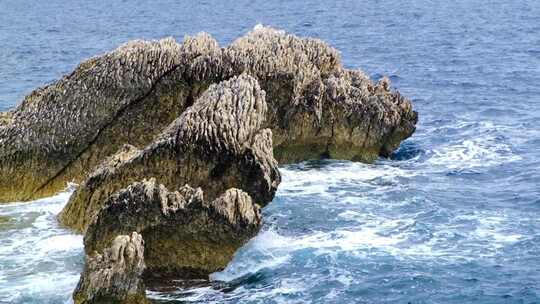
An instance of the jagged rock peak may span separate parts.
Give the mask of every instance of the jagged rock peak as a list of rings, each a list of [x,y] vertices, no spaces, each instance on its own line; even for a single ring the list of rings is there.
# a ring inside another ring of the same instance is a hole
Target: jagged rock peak
[[[226,151],[230,153],[238,153],[251,144],[255,134],[260,130],[264,122],[267,109],[265,98],[265,93],[260,87],[256,79],[245,74],[226,81],[211,85],[193,106],[187,109],[168,129],[165,133],[165,137],[171,137],[175,146],[181,149],[186,149],[193,145],[197,145],[203,153],[217,153]]]
[[[209,34],[204,32],[201,32],[194,36],[185,36],[183,41],[182,48],[185,52],[189,54],[194,57],[205,55],[219,55],[221,49],[218,42]]]
[[[209,207],[213,209],[213,211],[225,218],[230,224],[238,229],[240,227],[256,227],[261,224],[262,220],[258,205],[254,204],[250,196],[242,190],[233,188],[227,190],[224,194],[209,204]]]
[[[318,39],[308,38],[303,38],[269,27],[257,25],[254,29],[245,35],[235,40],[230,46],[226,48],[227,57],[233,60],[233,65],[240,65],[241,67],[263,79],[270,75],[278,75],[281,73],[287,73],[296,72],[297,76],[301,78],[306,77],[306,74],[318,72],[325,74],[335,71],[341,66],[341,62],[339,52],[324,42]]]
[[[101,252],[93,252],[86,256],[86,261],[84,271],[76,288],[73,296],[75,304],[82,304],[117,303],[130,304],[149,303],[145,297],[145,288],[142,278],[142,274],[145,268],[144,257],[144,242],[141,235],[133,231],[130,235],[117,235],[108,247],[104,248]]]

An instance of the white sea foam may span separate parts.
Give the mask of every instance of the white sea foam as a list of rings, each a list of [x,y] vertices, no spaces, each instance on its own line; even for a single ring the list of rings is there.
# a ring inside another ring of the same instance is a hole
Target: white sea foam
[[[252,258],[244,259],[241,256],[242,263],[235,263],[236,259],[232,261],[232,266],[227,268],[225,271],[215,273],[210,276],[212,280],[223,281],[230,281],[248,274],[258,272],[265,268],[270,269],[278,267],[283,264],[284,264],[290,259],[290,255],[288,251],[290,239],[282,236],[272,230],[268,230],[260,233],[245,246],[242,250],[248,250],[257,254],[260,258]]]
[[[80,252],[83,248],[83,235],[76,235],[68,234],[66,235],[57,235],[50,237],[41,240],[35,244],[35,248],[40,252],[47,254],[57,254],[58,251],[78,251]]]
[[[61,192],[54,196],[33,201],[29,202],[17,202],[6,204],[0,204],[0,215],[7,215],[17,213],[29,213],[27,212],[57,214],[61,211],[64,206],[73,192],[72,190],[68,191]]]
[[[434,148],[427,153],[432,156],[427,161],[428,164],[454,170],[496,166],[502,164],[521,160],[523,158],[515,152],[513,148],[513,143],[518,141],[514,140],[521,132],[515,127],[501,125],[497,125],[490,121],[474,122],[469,122],[463,121],[431,130],[430,136],[440,136],[436,134],[459,133],[460,140],[452,141]],[[512,138],[507,138],[505,134],[512,134]]]
[[[485,211],[458,217],[453,221],[435,226],[433,232],[422,232],[432,236],[422,242],[410,242],[416,235],[414,228],[416,224],[415,220],[409,218],[395,219],[372,215],[367,215],[371,220],[366,221],[366,215],[353,211],[346,211],[338,215],[345,219],[358,221],[362,225],[339,228],[329,232],[316,231],[302,235],[288,236],[283,235],[274,230],[263,231],[243,249],[244,253],[238,260],[233,261],[225,271],[214,274],[213,279],[223,281],[230,281],[240,277],[266,269],[284,267],[299,250],[311,249],[313,255],[333,255],[337,252],[354,257],[365,259],[375,255],[389,255],[399,259],[411,259],[425,261],[429,263],[436,260],[438,264],[445,261],[452,263],[457,259],[462,260],[471,260],[495,257],[501,248],[523,239],[523,236],[512,231],[510,224],[511,216]],[[350,277],[342,276],[341,279],[345,285],[350,283]],[[473,230],[460,223],[465,221],[474,226]],[[455,235],[461,235],[460,240],[455,239]]]
[[[499,215],[487,215],[478,217],[479,224],[474,232],[477,239],[482,240],[488,240],[496,249],[503,247],[508,244],[514,243],[518,241],[524,237],[523,235],[509,231],[505,228],[510,220],[506,217]]]
[[[83,244],[83,239],[81,235],[76,235],[58,225],[56,217],[66,203],[72,193],[72,189],[54,196],[30,202],[6,204],[0,206],[0,215],[12,218],[12,225],[0,231],[0,283],[0,303],[4,301],[8,303],[26,301],[30,299],[40,299],[45,298],[59,302],[70,302],[71,293],[79,278],[80,266],[65,262],[68,260],[82,260]]]
[[[330,195],[328,191],[331,188],[337,188],[349,185],[371,185],[378,180],[377,187],[379,188],[386,183],[389,186],[398,186],[397,178],[402,177],[413,177],[416,173],[412,171],[388,165],[374,165],[350,162],[344,162],[337,165],[326,165],[316,169],[304,170],[299,170],[294,168],[286,167],[280,169],[283,181],[278,190],[278,196],[299,195],[319,195],[326,196]]]
[[[501,142],[494,137],[485,137],[476,139],[469,139],[443,146],[436,149],[432,150],[432,156],[428,161],[429,164],[443,166],[450,169],[465,169],[479,167],[488,167],[521,160],[521,156],[514,153],[511,146],[507,143]]]
[[[0,288],[2,295],[0,295],[0,303],[24,303],[24,299],[33,298],[37,299],[50,298],[66,298],[59,301],[66,303],[73,303],[69,296],[62,297],[61,294],[70,295],[74,288],[79,278],[79,273],[70,273],[58,272],[53,274],[42,273],[40,274],[31,274],[27,275],[23,278],[16,281],[10,281],[6,287],[6,289]]]

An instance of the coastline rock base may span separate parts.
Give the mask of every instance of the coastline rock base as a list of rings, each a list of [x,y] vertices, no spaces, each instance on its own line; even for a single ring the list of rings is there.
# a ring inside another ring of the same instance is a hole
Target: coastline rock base
[[[239,189],[230,189],[214,200],[209,202],[204,200],[201,188],[194,189],[187,185],[174,192],[168,191],[162,184],[157,184],[155,179],[135,183],[120,191],[108,199],[87,230],[84,241],[87,254],[96,251],[101,252],[113,239],[130,231],[135,231],[144,237],[145,254],[144,259],[146,266],[145,277],[149,279],[184,278],[207,278],[210,273],[224,269],[236,251],[259,231],[262,221],[259,207],[253,203],[249,195]]]
[[[134,232],[130,235],[119,235],[111,242],[109,247],[103,248],[102,253],[94,252],[86,256],[86,264],[80,280],[74,292],[73,298],[75,304],[145,304],[150,303],[145,296],[145,286],[141,277],[145,268],[144,257],[144,243],[141,235]]]

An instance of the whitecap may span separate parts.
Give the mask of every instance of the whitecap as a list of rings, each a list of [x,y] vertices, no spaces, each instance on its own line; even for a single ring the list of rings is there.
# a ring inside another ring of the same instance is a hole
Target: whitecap
[[[231,281],[249,274],[258,272],[264,269],[272,269],[286,263],[290,258],[288,250],[291,239],[280,235],[276,232],[272,230],[267,230],[259,233],[255,238],[251,240],[236,254],[235,258],[224,271],[215,273],[210,276],[211,280],[222,281]]]
[[[491,245],[497,249],[516,242],[522,239],[523,237],[521,234],[511,233],[507,227],[509,221],[506,217],[502,216],[495,216],[479,216],[478,219],[479,224],[476,228],[474,232],[475,236],[478,240],[488,241]]]
[[[453,170],[458,169],[467,169],[479,167],[489,167],[506,163],[518,161],[523,158],[516,154],[510,144],[506,143],[496,136],[486,136],[481,138],[468,139],[444,145],[430,151],[431,155],[427,162],[429,164],[442,167]]]
[[[2,205],[0,207],[0,214],[14,218],[14,229],[0,231],[0,282],[0,301],[15,302],[31,299],[52,299],[56,302],[69,302],[74,288],[78,281],[82,263],[66,263],[67,260],[73,261],[82,260],[83,244],[83,237],[59,226],[56,217],[65,205],[73,191],[73,187],[54,196],[29,202],[20,202]]]
[[[334,194],[329,193],[329,188],[341,188],[347,186],[357,186],[362,185],[371,186],[375,186],[380,189],[387,187],[399,187],[397,179],[411,177],[417,175],[413,171],[389,165],[375,165],[352,162],[330,162],[329,164],[316,168],[308,170],[299,170],[293,166],[286,166],[280,169],[283,181],[278,189],[277,196],[302,195],[309,195],[330,196]]]
[[[56,254],[60,251],[77,251],[82,252],[83,248],[83,235],[78,235],[69,234],[67,235],[57,235],[43,239],[39,241],[35,244],[35,249],[44,254]]]

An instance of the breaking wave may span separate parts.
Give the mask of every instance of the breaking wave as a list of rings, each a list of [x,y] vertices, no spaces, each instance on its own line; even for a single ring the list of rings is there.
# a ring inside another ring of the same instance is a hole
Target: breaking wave
[[[31,202],[0,205],[0,232],[0,303],[43,303],[44,299],[49,303],[65,303],[71,301],[71,294],[78,281],[83,261],[83,243],[81,235],[75,235],[70,231],[61,227],[57,224],[56,217],[68,200],[72,192],[68,191],[52,197]]]

